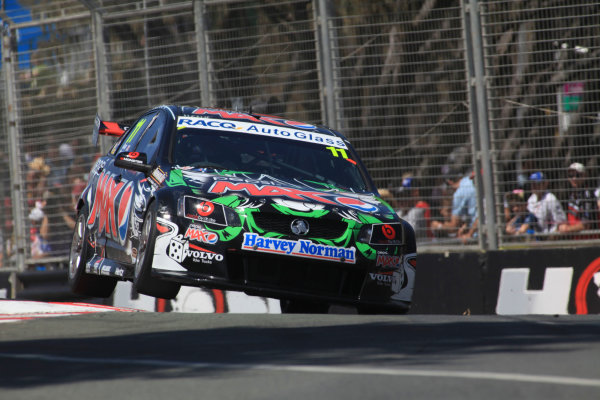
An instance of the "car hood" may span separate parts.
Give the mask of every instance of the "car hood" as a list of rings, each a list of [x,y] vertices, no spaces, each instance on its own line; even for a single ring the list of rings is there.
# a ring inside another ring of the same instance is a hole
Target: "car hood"
[[[166,182],[168,186],[184,186],[190,189],[192,193],[212,199],[220,197],[233,195],[246,199],[248,206],[270,204],[302,213],[323,210],[333,211],[355,220],[357,213],[369,214],[379,218],[388,219],[397,219],[396,215],[388,205],[372,193],[354,193],[326,187],[317,183],[312,183],[296,180],[286,180],[261,174],[216,171],[212,169],[183,169],[172,169]]]

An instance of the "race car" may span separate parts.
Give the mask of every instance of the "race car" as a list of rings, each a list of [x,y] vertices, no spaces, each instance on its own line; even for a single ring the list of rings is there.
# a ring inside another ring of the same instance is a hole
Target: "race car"
[[[88,184],[78,199],[76,223],[70,252],[69,281],[73,292],[94,297],[110,297],[118,280],[132,281],[136,292],[170,300],[176,297],[181,285],[240,291],[248,294],[280,299],[282,312],[326,312],[331,304],[349,305],[367,313],[404,313],[409,310],[413,293],[416,264],[416,243],[413,229],[384,202],[352,146],[342,134],[328,128],[269,115],[210,108],[164,105],[145,112],[130,126],[103,120],[97,115],[92,139],[96,144],[100,134],[118,138],[107,154],[99,158],[90,171]]]

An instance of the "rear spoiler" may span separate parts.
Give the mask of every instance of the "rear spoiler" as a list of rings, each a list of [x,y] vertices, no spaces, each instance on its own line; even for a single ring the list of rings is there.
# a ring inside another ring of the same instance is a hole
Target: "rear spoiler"
[[[119,123],[115,122],[106,121],[102,121],[99,115],[100,114],[96,114],[93,132],[92,143],[95,147],[98,143],[98,139],[100,134],[109,136],[120,137],[127,131],[129,127]]]

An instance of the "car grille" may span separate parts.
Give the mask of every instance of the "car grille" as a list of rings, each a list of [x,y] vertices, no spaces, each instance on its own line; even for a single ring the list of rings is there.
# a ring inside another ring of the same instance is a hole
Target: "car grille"
[[[278,291],[288,291],[294,293],[300,293],[318,295],[343,299],[358,300],[366,274],[364,269],[338,263],[311,261],[300,258],[274,256],[257,254],[244,256],[242,261],[241,257],[234,262],[230,262],[229,269],[230,279],[244,282],[248,286],[266,289],[271,288]]]
[[[316,237],[326,239],[336,239],[343,235],[348,226],[346,222],[337,220],[303,217],[291,216],[276,213],[258,212],[253,214],[254,219],[258,227],[266,231],[280,233],[286,235],[293,235],[291,228],[292,221],[296,219],[302,219],[309,223],[309,227],[308,237]]]

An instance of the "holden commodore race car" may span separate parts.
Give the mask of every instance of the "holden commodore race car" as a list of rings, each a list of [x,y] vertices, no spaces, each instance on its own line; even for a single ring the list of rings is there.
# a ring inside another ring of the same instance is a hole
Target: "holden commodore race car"
[[[87,186],[78,200],[76,221],[70,253],[69,282],[74,292],[95,297],[110,297],[118,280],[130,280],[139,293],[166,299],[175,299],[181,285],[240,291],[250,294],[280,299],[282,312],[326,312],[330,304],[351,305],[363,312],[405,313],[411,305],[416,267],[416,244],[413,228],[397,216],[393,209],[379,197],[377,190],[352,146],[344,136],[328,128],[272,116],[217,109],[170,105],[157,107],[146,112],[129,127],[96,117],[93,141],[97,143],[99,134],[119,137],[108,153],[99,158],[91,170]]]

